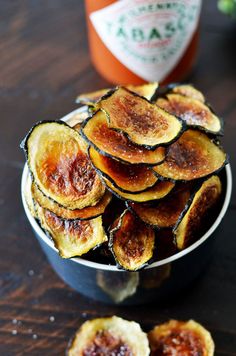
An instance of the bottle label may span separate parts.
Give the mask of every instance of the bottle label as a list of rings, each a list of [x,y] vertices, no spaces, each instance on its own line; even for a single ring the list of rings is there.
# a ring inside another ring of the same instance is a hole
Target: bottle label
[[[90,18],[98,34],[103,42],[113,55],[125,66],[135,74],[147,81],[160,81],[168,75],[175,67],[183,55],[189,44],[198,25],[201,6],[201,0],[120,0],[102,9],[90,14]]]

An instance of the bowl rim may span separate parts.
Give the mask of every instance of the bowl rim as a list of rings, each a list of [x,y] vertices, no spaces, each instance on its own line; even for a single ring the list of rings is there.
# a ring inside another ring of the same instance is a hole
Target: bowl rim
[[[232,173],[230,164],[228,163],[224,168],[226,172],[226,188],[224,201],[221,208],[220,212],[212,226],[207,230],[205,234],[194,243],[188,247],[181,251],[171,256],[166,258],[159,261],[154,262],[146,266],[145,269],[148,269],[158,267],[170,263],[179,259],[193,251],[208,239],[220,224],[228,208],[230,202],[232,190]],[[36,220],[31,214],[25,200],[24,194],[24,190],[26,182],[27,177],[29,173],[27,163],[25,163],[22,176],[21,183],[21,195],[24,209],[27,217],[33,229],[37,234],[50,248],[58,253],[58,251],[54,245],[53,241],[46,234],[39,225]],[[92,268],[114,272],[126,272],[118,268],[117,266],[108,264],[103,264],[87,260],[80,257],[75,257],[69,259],[78,264],[86,266]],[[86,106],[75,110],[63,117],[61,120],[66,121],[73,117],[77,113],[85,111]]]

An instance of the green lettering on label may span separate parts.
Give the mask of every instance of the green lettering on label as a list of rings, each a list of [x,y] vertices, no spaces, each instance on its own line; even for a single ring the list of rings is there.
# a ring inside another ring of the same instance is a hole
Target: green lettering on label
[[[184,15],[182,18],[181,16],[178,22],[178,27],[180,31],[184,31],[186,27],[187,21],[186,17]]]
[[[165,38],[169,38],[173,36],[175,34],[176,30],[175,25],[171,22],[167,23],[165,25]]]
[[[118,37],[122,37],[126,39],[127,37],[127,36],[123,28],[121,27],[119,28],[118,29],[116,35]]]
[[[141,42],[141,41],[145,40],[145,38],[143,30],[138,28],[133,28],[131,33],[132,35],[132,39],[137,42]]]
[[[149,38],[149,40],[156,39],[161,39],[162,37],[158,30],[156,28],[152,28],[150,32],[148,40]]]

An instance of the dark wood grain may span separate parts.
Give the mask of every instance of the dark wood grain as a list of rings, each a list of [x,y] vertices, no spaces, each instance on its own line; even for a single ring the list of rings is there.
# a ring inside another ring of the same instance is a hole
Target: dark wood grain
[[[28,0],[26,1],[1,1],[1,11],[0,102],[1,113],[0,146],[0,238],[0,355],[58,355],[63,354],[69,339],[80,324],[88,318],[115,314],[140,322],[146,330],[158,322],[174,318],[186,319],[193,318],[204,324],[212,333],[216,343],[217,355],[236,355],[236,243],[235,224],[236,196],[234,192],[228,213],[222,224],[222,231],[212,263],[204,275],[186,292],[169,302],[138,307],[112,307],[95,302],[77,294],[63,283],[52,270],[34,238],[22,208],[20,193],[20,181],[24,158],[18,144],[29,128],[37,121],[43,119],[57,119],[75,108],[74,99],[78,93],[104,87],[108,85],[93,69],[88,52],[83,2],[78,0],[61,0],[39,1]],[[194,70],[188,79],[205,92],[209,101],[213,104],[215,109],[226,121],[224,144],[230,154],[234,175],[236,171],[235,145],[236,129],[236,49],[235,45],[236,23],[217,12],[215,0],[204,1],[201,29],[201,40],[198,60]]]

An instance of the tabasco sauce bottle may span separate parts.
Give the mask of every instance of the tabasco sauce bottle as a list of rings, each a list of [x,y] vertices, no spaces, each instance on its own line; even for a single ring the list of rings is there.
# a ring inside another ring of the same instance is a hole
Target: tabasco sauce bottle
[[[182,80],[189,73],[195,58],[198,39],[198,26],[201,7],[201,0],[85,0],[87,16],[89,41],[92,60],[98,72],[109,81],[116,84],[141,84],[147,81],[156,81],[165,82]]]

